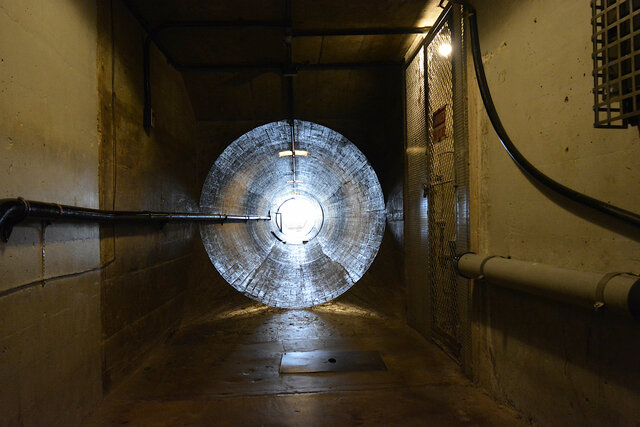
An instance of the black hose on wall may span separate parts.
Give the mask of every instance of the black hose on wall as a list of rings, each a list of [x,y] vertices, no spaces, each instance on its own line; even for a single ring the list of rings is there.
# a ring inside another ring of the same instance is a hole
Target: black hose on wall
[[[454,2],[463,4],[468,12],[469,31],[474,65],[479,88],[484,105],[491,122],[504,147],[517,166],[526,174],[549,189],[573,201],[596,210],[614,218],[636,227],[640,227],[640,215],[609,204],[576,191],[554,180],[542,172],[529,162],[515,146],[504,128],[494,105],[487,82],[483,65],[478,34],[476,11],[465,2]]]

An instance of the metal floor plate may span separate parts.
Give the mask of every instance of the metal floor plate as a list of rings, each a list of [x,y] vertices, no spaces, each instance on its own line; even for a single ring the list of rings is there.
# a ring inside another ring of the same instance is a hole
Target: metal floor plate
[[[321,351],[312,351],[308,352],[295,352],[283,353],[280,366],[280,373],[284,374],[301,373],[336,372],[371,371],[387,371],[386,366],[379,353],[374,351],[357,351],[343,352]]]

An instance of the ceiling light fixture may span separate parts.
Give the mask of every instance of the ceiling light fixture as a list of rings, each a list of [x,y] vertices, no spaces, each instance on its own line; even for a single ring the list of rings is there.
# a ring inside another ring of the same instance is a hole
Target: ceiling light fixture
[[[295,156],[299,156],[306,157],[308,154],[308,152],[304,150],[296,150],[292,151],[290,150],[286,150],[284,151],[280,151],[279,153],[279,157],[285,157],[292,156],[295,152]]]

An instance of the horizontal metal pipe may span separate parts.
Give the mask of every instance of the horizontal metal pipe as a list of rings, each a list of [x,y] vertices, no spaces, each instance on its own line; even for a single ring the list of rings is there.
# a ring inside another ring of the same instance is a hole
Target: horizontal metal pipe
[[[281,22],[259,21],[170,21],[159,24],[150,31],[150,36],[153,37],[162,32],[174,29],[190,29],[194,28],[207,29],[217,29],[221,30],[228,29],[259,28],[266,29],[284,29],[288,26]]]
[[[627,315],[640,321],[640,276],[629,273],[610,273],[606,274],[566,269],[539,263],[509,259],[496,256],[482,256],[468,252],[459,258],[457,264],[458,271],[462,276],[472,279],[484,279],[489,283],[571,304],[597,309],[605,308],[615,313]]]
[[[289,65],[274,63],[252,64],[201,64],[185,65],[173,62],[174,66],[178,71],[187,72],[201,72],[224,73],[260,71],[290,74],[294,74],[298,71],[321,71],[344,70],[395,67],[400,67],[404,64],[399,62],[383,61],[385,62],[368,62],[311,64],[295,63]]]
[[[0,200],[0,236],[3,241],[7,242],[14,225],[28,218],[48,220],[61,220],[87,222],[112,222],[116,223],[129,222],[154,223],[198,222],[215,223],[258,221],[267,221],[272,219],[268,216],[256,216],[176,212],[130,211],[121,211],[103,210],[34,201],[19,198]]]
[[[321,71],[340,70],[361,69],[376,68],[397,67],[401,67],[404,63],[391,61],[379,61],[375,62],[362,62],[340,63],[330,63],[308,64],[294,64],[292,65],[301,71]]]
[[[216,30],[252,28],[257,29],[273,29],[290,30],[291,36],[295,38],[312,37],[337,36],[364,36],[387,35],[410,35],[427,33],[431,27],[385,27],[363,28],[309,29],[294,29],[285,23],[279,22],[257,21],[186,21],[182,22],[176,21],[161,23],[150,31],[150,36],[154,37],[163,32],[168,30],[183,29],[209,29]]]
[[[426,26],[424,27],[407,27],[385,28],[362,28],[340,29],[321,29],[293,30],[291,35],[295,38],[300,37],[315,37],[338,36],[363,36],[386,35],[411,35],[427,33],[431,27]]]
[[[283,69],[283,64],[275,63],[249,64],[181,64],[173,61],[173,65],[175,69],[181,72],[200,72],[225,73],[248,72],[260,71],[261,72],[268,72],[281,73]]]

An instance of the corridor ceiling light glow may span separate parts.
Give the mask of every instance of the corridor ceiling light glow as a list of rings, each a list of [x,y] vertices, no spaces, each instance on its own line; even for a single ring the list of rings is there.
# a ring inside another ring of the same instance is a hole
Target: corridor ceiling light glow
[[[293,152],[290,150],[286,150],[284,151],[280,151],[279,153],[279,157],[293,156]],[[304,150],[294,150],[295,154],[295,156],[301,156],[306,157],[308,154],[308,152]]]
[[[439,46],[438,51],[440,55],[445,56],[445,57],[450,55],[452,51],[452,47],[451,45],[447,43],[444,43]]]

